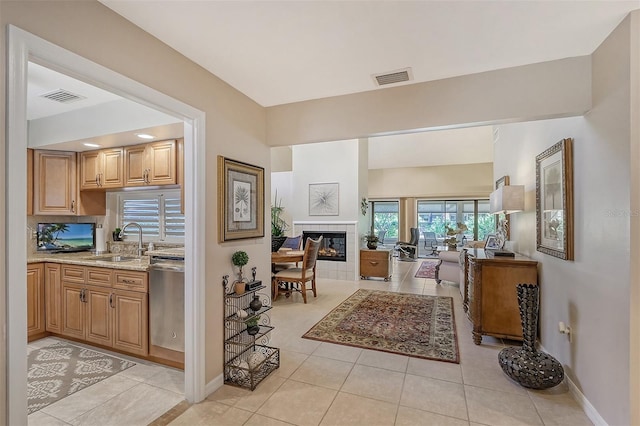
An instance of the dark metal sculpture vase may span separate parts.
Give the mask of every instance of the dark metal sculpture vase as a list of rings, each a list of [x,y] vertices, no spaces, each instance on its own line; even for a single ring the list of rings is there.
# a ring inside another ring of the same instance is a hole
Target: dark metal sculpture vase
[[[564,377],[564,371],[562,365],[553,357],[541,351],[537,351],[535,347],[538,321],[539,295],[539,286],[531,284],[517,284],[517,294],[523,332],[523,347],[511,347],[501,350],[498,356],[499,363],[503,371],[512,379],[525,387],[536,389],[546,389],[560,384]]]

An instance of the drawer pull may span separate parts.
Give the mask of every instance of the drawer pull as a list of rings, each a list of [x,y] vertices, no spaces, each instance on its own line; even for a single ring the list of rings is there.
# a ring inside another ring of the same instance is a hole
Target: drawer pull
[[[123,282],[127,284],[136,284],[136,281],[134,280],[127,279],[123,279]]]
[[[374,266],[378,265],[380,263],[376,261],[369,261],[370,264]]]

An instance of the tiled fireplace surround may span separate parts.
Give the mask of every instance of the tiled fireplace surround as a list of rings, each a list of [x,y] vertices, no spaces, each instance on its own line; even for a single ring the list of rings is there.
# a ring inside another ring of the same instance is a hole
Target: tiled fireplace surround
[[[326,278],[353,281],[357,281],[359,278],[358,264],[360,243],[357,231],[357,222],[353,221],[293,221],[293,235],[301,235],[303,231],[318,232],[345,232],[347,244],[346,262],[338,262],[321,260],[317,261],[316,270],[319,278]]]

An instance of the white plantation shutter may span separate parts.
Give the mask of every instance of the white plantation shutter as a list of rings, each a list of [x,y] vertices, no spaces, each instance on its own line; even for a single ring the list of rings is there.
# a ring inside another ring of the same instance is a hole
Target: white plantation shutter
[[[148,241],[184,241],[184,215],[180,213],[180,190],[158,190],[156,191],[126,192],[118,193],[118,226],[122,228],[128,223],[135,222],[143,228],[143,238]],[[124,237],[137,238],[137,228],[131,227],[124,233]]]

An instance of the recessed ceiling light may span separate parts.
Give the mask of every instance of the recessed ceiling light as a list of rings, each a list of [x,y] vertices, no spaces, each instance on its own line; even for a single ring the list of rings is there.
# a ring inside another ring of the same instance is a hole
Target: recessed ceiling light
[[[154,137],[153,135],[145,134],[136,134],[136,136],[142,139],[153,139]]]
[[[101,145],[93,143],[89,143],[85,142],[84,144],[83,142],[83,145],[88,147],[97,148],[101,146]]]

